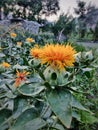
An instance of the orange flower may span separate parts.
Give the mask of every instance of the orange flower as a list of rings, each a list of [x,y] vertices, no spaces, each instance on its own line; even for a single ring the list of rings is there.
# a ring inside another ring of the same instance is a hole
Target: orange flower
[[[15,33],[10,33],[10,35],[13,39],[14,38],[17,36]]]
[[[17,42],[17,46],[21,47],[22,43],[23,42]]]
[[[50,44],[50,45],[48,44],[46,45],[42,48],[41,54],[40,52],[39,56],[39,60],[40,59],[42,64],[46,64],[51,66],[53,69],[57,69],[61,71],[62,69],[63,71],[64,67],[69,67],[73,66],[74,61],[75,63],[75,59],[74,55],[76,52],[73,47],[72,48],[69,44],[65,46],[66,45],[62,45],[56,44],[57,45]]]
[[[35,45],[34,48],[31,48],[30,53],[31,56],[35,58],[38,58],[40,53],[41,53],[41,50],[38,45]]]
[[[4,62],[0,65],[5,68],[9,68],[10,66],[10,64],[6,62]]]
[[[26,81],[26,76],[30,73],[25,71],[21,72],[19,72],[18,69],[16,74],[17,78],[15,80],[15,84],[14,82],[15,87],[18,87],[21,83]]]
[[[27,42],[31,43],[34,42],[34,39],[30,38],[27,38],[26,41]]]

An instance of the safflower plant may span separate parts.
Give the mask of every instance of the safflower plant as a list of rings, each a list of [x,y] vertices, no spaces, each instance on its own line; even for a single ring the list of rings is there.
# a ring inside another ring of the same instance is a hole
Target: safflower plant
[[[94,62],[94,58],[92,52],[77,52],[74,47],[70,44],[52,44],[54,43],[42,45],[36,44],[36,40],[32,41],[31,40],[32,44],[26,44],[26,38],[21,41],[17,40],[18,34],[14,35],[14,41],[11,36],[8,43],[1,45],[2,50],[0,53],[2,54],[0,58],[0,88],[0,130],[7,130],[5,129],[14,130],[44,130],[55,130],[53,129],[62,130],[66,130],[72,128],[76,128],[77,126],[76,121],[83,123],[83,112],[88,115],[93,119],[92,123],[98,122],[97,118],[94,116],[94,112],[91,111],[87,105],[83,106],[80,99],[79,100],[79,95],[87,95],[87,92],[83,92],[79,85],[81,86],[82,80],[78,82],[78,77],[82,74],[87,83],[91,85],[92,78],[88,76],[95,76],[96,69],[93,65],[89,65]],[[5,52],[6,48],[8,53]],[[6,67],[3,70],[2,67]]]

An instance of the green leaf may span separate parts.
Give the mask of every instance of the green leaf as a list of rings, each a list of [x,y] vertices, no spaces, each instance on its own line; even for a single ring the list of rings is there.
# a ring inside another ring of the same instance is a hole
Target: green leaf
[[[13,69],[20,69],[21,70],[28,69],[28,66],[21,66],[18,64],[17,64],[13,66]]]
[[[45,125],[46,127],[46,123],[43,119],[39,118],[37,118],[35,119],[30,121],[24,125],[24,130],[38,130],[44,127]]]
[[[40,65],[40,61],[39,60],[34,58],[35,59],[31,59],[29,62],[29,65],[34,67],[38,67]]]
[[[86,72],[90,72],[94,69],[92,68],[84,68],[82,69],[84,73]]]
[[[37,116],[38,118],[38,115],[36,111],[34,110],[36,109],[31,108],[33,109],[29,109],[22,113],[17,119],[15,123],[10,129],[11,130],[24,130],[25,127],[24,127],[26,123],[36,118]],[[27,129],[26,128],[26,130],[27,130]]]
[[[6,55],[2,53],[0,53],[0,58],[7,56]]]
[[[80,115],[75,111],[72,112],[72,117],[76,118],[79,122],[80,120]]]
[[[93,68],[84,68],[82,69],[83,73],[88,77],[86,78],[90,78],[92,73],[94,70]],[[93,76],[93,75],[92,74],[92,76]]]
[[[90,123],[88,124],[98,123],[98,118],[95,117],[91,114],[87,112],[82,111],[81,114],[81,121],[84,123]]]
[[[19,117],[23,112],[29,108],[30,108],[30,105],[29,105],[27,100],[22,98],[18,98],[20,97],[14,99],[14,105],[13,118],[15,119]]]
[[[0,65],[0,73],[4,72],[5,70],[5,68]]]
[[[21,93],[23,95],[27,96],[31,96],[32,97],[37,95],[45,89],[45,87],[40,85],[39,83],[31,83],[33,84],[23,85],[18,89],[17,89],[19,93]]]
[[[10,116],[11,116],[11,111],[7,109],[4,109],[0,111],[0,126],[6,119],[7,118]]]
[[[44,74],[40,71],[38,71],[39,76],[44,80],[45,80],[45,78]]]
[[[75,99],[76,98],[72,96],[72,107],[74,107],[81,110],[90,112],[91,114],[90,110],[86,109],[79,101]]]
[[[61,125],[56,123],[56,125],[52,127],[55,128],[57,130],[68,130],[66,129]]]
[[[55,73],[53,69],[49,66],[50,67],[47,67],[44,71],[44,73],[43,73],[46,80],[49,81],[50,81],[52,74]]]
[[[0,99],[6,97],[6,90],[2,87],[4,86],[0,84],[0,88],[1,86],[0,91]]]
[[[92,50],[85,53],[86,58],[88,58],[90,60],[94,59],[93,58]]]
[[[47,119],[51,116],[52,112],[51,108],[47,105],[45,105],[42,110],[41,115],[41,116],[43,119]]]
[[[4,130],[5,127],[8,127],[7,124],[2,125],[4,124],[2,123],[4,123],[6,119],[10,117],[12,113],[11,111],[7,109],[4,109],[0,111],[0,130]]]
[[[48,92],[47,95],[47,99],[51,107],[51,108],[56,115],[63,124],[65,127],[70,128],[72,118],[72,114],[71,101],[71,93],[67,91],[66,92],[64,91],[56,92],[58,91],[51,91],[53,92]]]

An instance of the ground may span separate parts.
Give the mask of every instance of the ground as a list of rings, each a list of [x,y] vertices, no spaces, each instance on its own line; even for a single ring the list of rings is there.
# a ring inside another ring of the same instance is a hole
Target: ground
[[[91,47],[98,48],[98,42],[77,42],[77,44],[82,45],[87,47]]]

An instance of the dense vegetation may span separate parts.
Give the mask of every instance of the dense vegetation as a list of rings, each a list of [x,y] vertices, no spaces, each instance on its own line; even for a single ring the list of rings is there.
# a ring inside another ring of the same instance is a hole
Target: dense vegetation
[[[68,14],[61,14],[56,22],[52,23],[46,20],[40,19],[42,14],[48,15],[56,13],[59,9],[59,4],[58,0],[41,0],[37,1],[33,0],[29,0],[25,1],[21,0],[16,0],[0,1],[0,9],[4,9],[5,17],[12,9],[14,18],[21,16],[21,18],[26,18],[30,20],[36,20],[43,24],[40,29],[38,35],[32,34],[22,29],[14,22],[15,26],[9,27],[8,32],[5,27],[0,27],[0,130],[66,130],[97,130],[98,128],[98,66],[98,47],[94,48],[87,47],[77,44],[78,41],[98,41],[98,23],[96,22],[95,28],[89,28],[88,31],[86,23],[87,21],[86,16],[97,10],[93,5],[86,6],[86,3],[82,1],[78,1],[78,7],[74,10],[79,16],[77,20]],[[15,6],[12,5],[19,5],[19,10],[15,10]],[[20,14],[20,6],[23,10]],[[28,8],[28,15],[25,14]]]
[[[96,77],[98,76],[98,70],[97,49],[91,50],[76,44],[58,43],[60,44],[55,43],[51,43],[47,46],[42,39],[38,41],[38,37],[30,34],[21,32],[17,30],[9,33],[1,39],[0,56],[0,116],[0,129],[3,130],[7,129],[14,130],[28,129],[33,130],[42,129],[53,130],[55,129],[64,130],[68,128],[78,130],[97,130],[98,107],[97,108],[98,100],[98,90],[97,85],[98,87],[98,81]],[[58,55],[59,59],[55,61],[53,56],[50,58],[53,58],[53,62],[48,59],[41,63],[44,59],[46,52],[50,55],[54,55],[54,56]],[[61,61],[60,55],[67,55],[71,57],[74,55],[75,59],[72,58],[68,60],[65,57],[65,65]],[[54,53],[50,48],[54,48]],[[74,63],[74,66],[71,64]],[[39,55],[41,52],[41,56]],[[54,66],[52,69],[52,65]]]
[[[40,20],[42,15],[48,16],[52,14],[56,14],[59,9],[60,9],[59,5],[59,1],[57,0],[48,0],[50,1],[46,0],[0,0],[0,15],[2,11],[2,8],[5,16],[6,18],[7,16],[11,11],[12,13],[14,18],[19,18],[19,17],[24,19],[35,20],[39,21]]]

